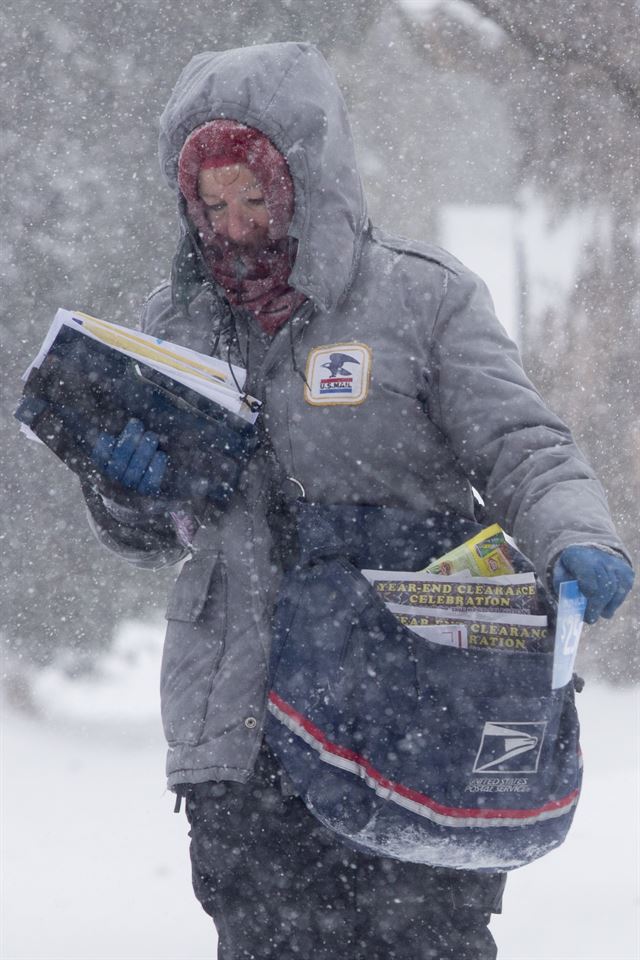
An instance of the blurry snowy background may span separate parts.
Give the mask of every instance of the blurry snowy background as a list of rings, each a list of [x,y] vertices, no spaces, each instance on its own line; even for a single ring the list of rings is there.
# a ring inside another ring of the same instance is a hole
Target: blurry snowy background
[[[163,749],[157,713],[157,676],[163,600],[174,575],[135,572],[101,552],[87,531],[76,481],[48,452],[20,439],[11,415],[20,393],[19,376],[39,345],[58,305],[77,309],[133,325],[142,299],[167,274],[177,231],[173,199],[160,180],[155,157],[158,116],[183,65],[199,51],[287,38],[316,41],[336,70],[350,108],[373,219],[387,229],[444,244],[488,281],[501,320],[521,345],[526,367],[553,407],[567,419],[604,481],[616,520],[637,558],[640,475],[639,203],[640,81],[638,0],[576,0],[568,5],[549,0],[125,0],[2,0],[0,20],[4,89],[0,104],[2,271],[2,543],[0,592],[3,696],[3,885],[2,956],[10,960],[201,958],[213,955],[211,927],[189,891],[184,817],[173,817],[162,779]],[[581,700],[587,768],[586,791],[567,847],[512,878],[504,917],[494,921],[504,960],[639,960],[638,915],[637,773],[639,604],[637,595],[613,624],[587,630],[579,664],[589,682]]]

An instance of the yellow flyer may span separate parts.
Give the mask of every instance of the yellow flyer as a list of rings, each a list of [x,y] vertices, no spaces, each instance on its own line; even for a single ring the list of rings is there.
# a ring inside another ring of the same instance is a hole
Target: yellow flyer
[[[426,572],[447,576],[464,573],[479,577],[489,577],[509,575],[515,571],[510,560],[510,548],[503,531],[498,524],[494,524],[463,543],[424,568]]]

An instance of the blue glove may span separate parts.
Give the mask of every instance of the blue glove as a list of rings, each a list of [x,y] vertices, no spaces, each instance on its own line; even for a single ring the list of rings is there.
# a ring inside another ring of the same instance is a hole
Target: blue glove
[[[553,569],[553,589],[558,596],[560,583],[567,580],[576,580],[580,589],[588,601],[584,617],[585,623],[594,624],[600,617],[611,618],[628,594],[634,582],[634,573],[630,565],[623,557],[612,554],[593,546],[574,545],[567,548],[561,553]]]
[[[143,423],[139,420],[131,418],[118,436],[105,433],[100,434],[92,450],[91,458],[101,472],[110,480],[119,483],[126,488],[147,496],[157,495],[167,466],[168,458],[167,454],[158,450],[159,437],[155,432],[145,431]]]

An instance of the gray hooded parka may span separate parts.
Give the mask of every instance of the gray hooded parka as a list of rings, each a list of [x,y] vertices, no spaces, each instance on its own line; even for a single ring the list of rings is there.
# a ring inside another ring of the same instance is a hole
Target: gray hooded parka
[[[485,285],[459,262],[437,247],[386,235],[369,225],[346,109],[332,73],[318,50],[306,43],[281,43],[197,55],[184,70],[161,117],[160,160],[165,179],[177,193],[177,156],[189,132],[212,118],[227,117],[259,129],[287,159],[295,189],[295,213],[289,231],[298,248],[289,283],[308,298],[292,319],[270,340],[249,314],[237,311],[231,329],[228,308],[212,278],[187,276],[194,250],[181,200],[182,235],[171,282],[158,287],[143,306],[142,329],[202,351],[230,357],[248,368],[248,390],[264,401],[263,423],[282,476],[283,493],[294,498],[302,489],[314,503],[383,505],[417,512],[448,511],[474,518],[473,485],[485,502],[487,516],[511,534],[547,584],[553,562],[567,545],[587,542],[627,555],[613,527],[601,486],[562,421],[547,408],[524,373],[517,350],[497,320]],[[279,578],[268,521],[270,484],[275,480],[264,450],[256,453],[226,513],[199,528],[170,599],[161,684],[163,722],[169,746],[167,769],[169,786],[213,779],[247,780],[259,749],[266,701],[270,614]],[[95,490],[85,490],[94,531],[102,543],[135,564],[153,568],[182,560],[186,556],[169,523],[103,500]]]

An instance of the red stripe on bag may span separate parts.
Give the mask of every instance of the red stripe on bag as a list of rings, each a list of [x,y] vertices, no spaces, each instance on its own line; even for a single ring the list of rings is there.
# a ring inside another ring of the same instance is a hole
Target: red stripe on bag
[[[549,802],[538,808],[525,810],[517,809],[457,808],[447,807],[417,791],[384,777],[366,758],[351,750],[330,741],[322,731],[272,690],[269,695],[271,713],[281,713],[289,719],[288,728],[300,735],[298,728],[306,732],[305,741],[309,743],[309,738],[313,741],[310,745],[321,751],[332,755],[358,767],[364,780],[372,780],[377,786],[391,794],[388,798],[402,804],[400,796],[443,817],[454,819],[470,819],[479,821],[496,820],[516,820],[521,822],[551,818],[567,812],[577,801],[579,790],[575,790],[559,800]]]

